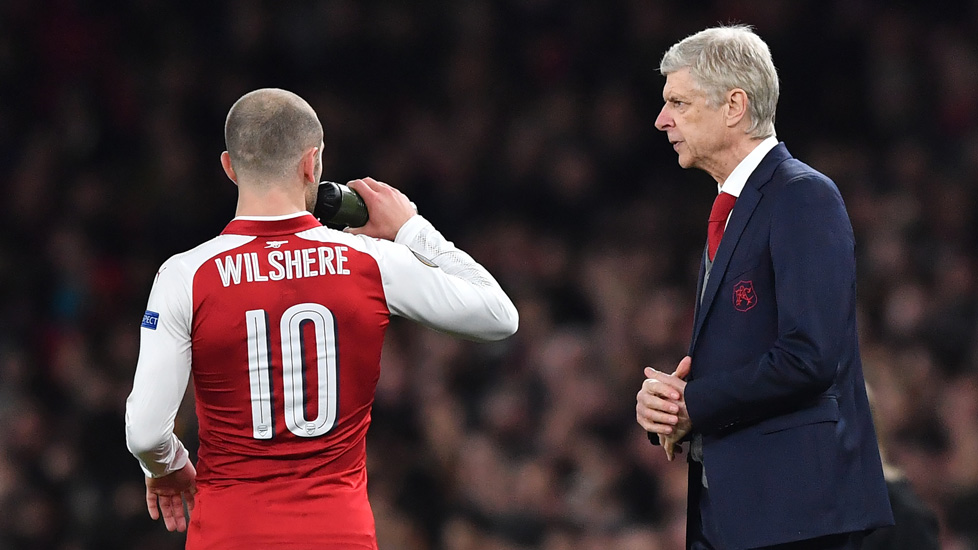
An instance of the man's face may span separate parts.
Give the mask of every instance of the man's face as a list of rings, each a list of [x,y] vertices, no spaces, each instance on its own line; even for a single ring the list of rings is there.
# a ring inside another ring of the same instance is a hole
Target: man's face
[[[664,105],[655,122],[656,128],[667,133],[668,140],[679,156],[678,161],[683,168],[698,168],[711,172],[710,168],[718,162],[718,154],[722,151],[726,128],[723,117],[725,107],[713,108],[707,104],[707,95],[696,85],[687,68],[668,74],[663,91]]]

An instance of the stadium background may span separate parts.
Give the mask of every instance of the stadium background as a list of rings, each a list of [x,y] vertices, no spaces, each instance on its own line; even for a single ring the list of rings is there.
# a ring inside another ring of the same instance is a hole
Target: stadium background
[[[978,168],[978,7],[975,2],[888,2],[868,0],[665,2],[654,0],[382,0],[173,2],[162,0],[3,0],[0,11],[0,549],[180,549],[182,540],[146,517],[141,472],[124,447],[123,414],[138,347],[138,326],[154,272],[163,259],[215,235],[233,215],[235,189],[219,169],[224,115],[237,96],[259,86],[287,87],[308,99],[326,125],[325,177],[341,181],[369,174],[401,188],[446,235],[489,267],[515,299],[523,317],[519,334],[502,344],[472,346],[396,320],[389,334],[368,449],[371,494],[382,548],[389,550],[675,549],[682,537],[685,467],[665,462],[634,422],[634,399],[645,364],[670,371],[684,353],[690,328],[695,273],[714,187],[703,173],[682,171],[653,121],[662,101],[657,62],[670,43],[716,22],[750,22],[770,44],[783,82],[777,130],[792,152],[836,179],[847,202],[858,240],[862,345],[866,373],[880,401],[878,425],[891,457],[939,515],[946,549],[978,548],[978,289],[976,283]],[[179,419],[179,434],[193,446],[195,428],[189,408]]]

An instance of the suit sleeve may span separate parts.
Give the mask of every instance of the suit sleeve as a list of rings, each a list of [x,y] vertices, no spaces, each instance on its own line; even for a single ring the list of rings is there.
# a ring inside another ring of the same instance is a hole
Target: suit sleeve
[[[791,180],[774,198],[770,231],[770,250],[777,307],[777,337],[772,347],[756,362],[720,375],[690,381],[684,394],[694,431],[706,433],[778,415],[825,392],[834,382],[854,323],[855,279],[854,241],[851,227],[841,196],[833,183],[820,175],[811,174]]]
[[[187,388],[191,367],[191,338],[190,334],[191,312],[190,277],[182,272],[179,262],[172,259],[162,265],[149,298],[146,316],[140,330],[140,347],[133,387],[126,404],[126,438],[128,450],[138,459],[146,477],[161,477],[183,468],[188,460],[188,454],[183,444],[173,432],[175,418]]]
[[[513,303],[490,273],[470,256],[445,238],[422,216],[414,216],[400,229],[394,243],[378,241],[379,253],[378,257],[388,304],[392,313],[414,320],[431,328],[457,336],[478,341],[491,341],[503,339],[516,332],[518,325],[518,313]]]

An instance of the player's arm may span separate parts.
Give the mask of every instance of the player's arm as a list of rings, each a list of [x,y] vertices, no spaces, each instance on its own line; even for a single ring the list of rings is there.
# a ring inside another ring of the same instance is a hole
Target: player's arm
[[[412,319],[437,330],[470,339],[487,341],[503,339],[516,332],[518,325],[518,313],[513,303],[490,273],[470,256],[446,239],[426,220],[417,214],[407,197],[386,184],[368,178],[349,183],[363,197],[370,213],[370,220],[364,228],[354,232],[394,241],[395,247],[384,241],[378,242],[376,257],[380,266],[388,303],[392,313]]]
[[[190,371],[190,300],[189,281],[181,275],[177,262],[172,260],[163,265],[154,284],[141,327],[140,349],[132,391],[126,403],[126,439],[129,450],[137,458],[146,477],[148,511],[153,520],[163,516],[167,529],[183,531],[187,528],[182,504],[185,499],[192,509],[196,473],[188,458],[187,450],[173,432],[175,418],[187,387]]]
[[[148,477],[160,477],[180,469],[187,462],[187,452],[173,432],[174,421],[187,387],[190,371],[190,300],[189,283],[181,275],[178,263],[172,260],[162,266],[152,289],[140,331],[140,347],[132,391],[128,398],[126,408],[126,435],[128,448],[137,459]]]
[[[393,276],[385,279],[385,290],[392,313],[418,321],[434,329],[470,339],[486,341],[499,340],[514,334],[518,327],[518,314],[514,304],[487,270],[464,251],[458,249],[421,216],[414,216],[398,232],[395,242],[406,247],[386,255],[382,267],[393,271]]]

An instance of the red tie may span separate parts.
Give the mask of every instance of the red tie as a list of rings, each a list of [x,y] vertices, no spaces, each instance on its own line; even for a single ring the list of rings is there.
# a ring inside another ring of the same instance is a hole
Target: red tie
[[[728,217],[738,197],[720,191],[714,203],[710,214],[708,228],[708,256],[710,261],[713,261],[724,231]]]

